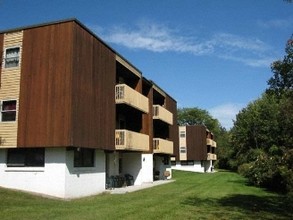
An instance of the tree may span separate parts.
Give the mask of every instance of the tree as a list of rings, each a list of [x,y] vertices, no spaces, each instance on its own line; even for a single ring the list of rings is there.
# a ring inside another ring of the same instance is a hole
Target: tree
[[[269,88],[268,88],[267,92],[273,93],[279,96],[284,94],[288,94],[292,96],[293,84],[293,34],[290,39],[287,42],[285,50],[286,54],[283,59],[284,60],[279,60],[272,63],[271,67],[273,74],[273,75],[268,81]]]
[[[293,34],[287,42],[285,48],[285,55],[282,61],[278,60],[271,65],[271,70],[272,68],[273,75],[268,81],[269,88],[265,91],[269,94],[275,94],[278,98],[280,105],[280,109],[282,117],[280,117],[281,131],[281,135],[280,135],[283,139],[283,146],[293,146],[293,86]]]
[[[232,150],[231,157],[229,163],[237,167],[239,172],[248,178],[250,182],[256,185],[269,188],[275,190],[293,194],[293,165],[292,161],[293,157],[293,85],[293,35],[287,42],[285,50],[286,54],[283,60],[279,60],[272,63],[271,67],[273,75],[268,81],[269,87],[262,97],[251,103],[238,114],[231,130]]]
[[[273,145],[278,145],[279,143],[278,137],[279,131],[279,126],[278,121],[280,116],[278,103],[275,97],[270,95],[264,94],[261,98],[249,104],[246,108],[242,109],[236,117],[233,128],[231,130],[231,137],[232,145],[234,148],[234,159],[236,159],[236,166],[253,161],[256,159],[260,152],[260,149],[266,151]]]
[[[178,124],[181,125],[203,125],[205,126],[213,132],[218,132],[218,131],[220,128],[220,124],[218,120],[213,118],[208,112],[209,111],[203,110],[195,107],[193,108],[184,108],[178,109]]]

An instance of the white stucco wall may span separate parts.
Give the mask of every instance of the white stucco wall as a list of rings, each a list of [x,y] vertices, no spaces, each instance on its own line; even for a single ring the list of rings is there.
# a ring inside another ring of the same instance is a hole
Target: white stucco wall
[[[50,195],[63,198],[66,195],[64,194],[65,188],[65,180],[64,176],[65,170],[65,160],[66,152],[64,148],[58,149],[51,148],[45,150],[45,167],[6,167],[6,150],[1,148],[0,153],[0,186],[32,192]]]
[[[140,185],[143,183],[149,182],[153,182],[153,158],[152,154],[143,154],[138,152],[136,153],[123,153],[122,156],[122,170],[124,175],[129,174],[133,176],[134,178],[134,185]]]
[[[99,193],[105,190],[105,155],[103,151],[96,150],[95,161],[95,167],[91,168],[73,168],[73,151],[68,151],[64,148],[47,148],[45,151],[45,167],[6,167],[6,149],[0,149],[0,186],[15,189],[38,193],[63,198],[72,198],[91,195]]]
[[[134,179],[134,185],[141,185],[140,173],[141,169],[141,153],[123,153],[122,156],[122,169],[123,175],[128,174],[132,175]]]
[[[143,154],[141,155],[142,161],[141,160],[142,165],[142,169],[140,174],[142,183],[148,183],[153,182],[153,154]]]
[[[194,165],[181,165],[180,162],[176,162],[176,165],[171,167],[173,168],[172,169],[185,171],[196,172],[200,172],[204,173],[205,171],[205,166],[201,166],[201,161],[194,161]]]
[[[155,171],[159,171],[160,173],[160,179],[162,180],[167,178],[164,176],[164,172],[167,171],[171,172],[170,173],[170,176],[166,179],[170,179],[172,178],[171,165],[170,163],[166,164],[164,164],[163,159],[164,161],[164,157],[154,154],[154,167]]]
[[[100,193],[104,191],[105,189],[106,176],[105,175],[105,155],[104,151],[96,150],[95,159],[95,166],[87,168],[75,168],[73,165],[74,151],[67,151],[67,155],[66,160],[67,165],[65,173],[65,198],[72,198],[86,196]]]

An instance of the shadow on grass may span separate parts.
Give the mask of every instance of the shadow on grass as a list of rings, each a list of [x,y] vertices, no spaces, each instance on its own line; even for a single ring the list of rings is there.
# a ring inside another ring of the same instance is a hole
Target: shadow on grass
[[[269,218],[270,220],[273,216],[281,218],[277,219],[293,219],[293,215],[292,213],[293,207],[292,200],[286,197],[278,196],[265,196],[263,197],[252,195],[235,194],[230,196],[217,199],[218,198],[210,198],[204,199],[196,197],[190,197],[186,199],[182,204],[199,207],[212,207],[212,209],[226,208],[226,211],[232,210],[240,212],[245,213],[246,217],[250,218],[255,218],[258,212],[264,219]]]

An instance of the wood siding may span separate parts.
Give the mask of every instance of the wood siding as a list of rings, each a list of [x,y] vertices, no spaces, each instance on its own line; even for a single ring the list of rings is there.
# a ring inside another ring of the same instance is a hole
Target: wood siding
[[[177,120],[177,102],[169,96],[167,94],[166,99],[166,109],[172,113],[173,115],[173,125],[170,125],[169,128],[169,140],[173,141],[174,145],[173,146],[173,151],[175,156],[176,154],[176,158],[179,158],[179,140]]]
[[[1,62],[2,60],[1,71],[1,78],[0,99],[1,101],[6,100],[16,100],[17,102],[16,110],[20,109],[19,108],[19,104],[20,82],[20,69],[21,63],[22,51],[23,31],[18,31],[16,32],[8,33],[1,37],[2,39],[2,43],[0,42],[2,50],[2,57]],[[1,140],[0,147],[16,147],[17,143],[18,113],[16,113],[16,122],[0,122],[0,134]],[[18,47],[20,48],[19,59],[19,65],[16,67],[5,68],[5,60],[4,58],[5,48]]]
[[[206,136],[206,128],[203,126],[186,126],[186,130],[187,156],[187,160],[207,160],[207,155]]]
[[[138,70],[118,55],[109,47],[95,36],[86,28],[76,20],[69,20],[54,23],[28,27],[23,30],[23,44],[21,51],[20,73],[16,74],[21,84],[18,88],[19,98],[17,96],[18,110],[16,127],[18,126],[15,145],[19,147],[84,147],[111,150],[115,150],[116,105],[115,100],[115,85],[120,75],[130,82],[134,89],[150,99],[148,106],[150,111],[146,113],[139,112],[138,119],[132,118],[133,124],[137,125],[137,132],[149,135],[150,148],[148,152],[153,152],[152,145],[153,141],[153,95],[152,84],[143,78]],[[174,122],[169,131],[169,139],[174,142],[174,150],[178,149],[177,103],[170,97],[166,97],[166,109],[172,113]],[[14,80],[9,79],[4,85],[10,87],[8,95],[13,96],[12,87],[9,83]],[[124,72],[117,72],[117,64],[126,66]],[[0,47],[3,42],[3,34],[0,34]],[[0,72],[3,85],[5,73]],[[135,114],[128,117],[136,117]]]
[[[115,54],[107,47],[77,23],[73,21],[24,30],[24,48],[22,72],[19,128],[18,135],[18,145],[24,147],[55,147],[64,146],[85,147],[114,150],[115,146],[114,144],[115,126],[115,102],[114,98],[115,78]]]
[[[63,23],[33,28],[24,30],[21,77],[20,94],[19,124],[18,135],[18,146],[23,147],[45,147],[68,146],[71,140],[70,125],[71,127],[71,88],[72,56],[72,37],[73,33],[72,22]]]
[[[4,53],[3,55],[4,51],[3,45],[4,41],[4,34],[0,34],[0,88],[1,86],[1,77],[3,60],[4,56],[3,58]]]
[[[72,131],[73,145],[111,150],[115,150],[115,114],[116,110],[115,101],[116,62],[116,56],[112,51],[84,29],[78,25],[74,25],[74,32],[73,66],[73,118]]]
[[[149,151],[145,153],[153,153],[153,137],[154,139],[153,132],[153,93],[153,89],[151,88],[151,84],[145,80],[143,80],[143,89],[142,93],[148,98],[149,102],[149,111],[147,114],[143,114],[142,117],[142,128],[141,133],[149,135]]]

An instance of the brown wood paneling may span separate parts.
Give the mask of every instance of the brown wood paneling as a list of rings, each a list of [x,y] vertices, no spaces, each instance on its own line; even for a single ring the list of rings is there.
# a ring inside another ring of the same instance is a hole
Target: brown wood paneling
[[[73,66],[73,115],[72,134],[73,146],[77,146],[113,150],[115,149],[114,141],[115,129],[115,113],[116,109],[115,102],[115,87],[116,67],[115,54],[103,44],[79,25],[75,25],[74,32]]]
[[[0,88],[1,86],[1,77],[2,65],[3,61],[2,63],[3,59],[3,48],[4,38],[4,34],[0,34]]]
[[[153,153],[153,136],[154,138],[153,131],[153,90],[150,83],[144,79],[143,82],[143,87],[142,92],[149,100],[149,113],[147,114],[143,114],[142,117],[142,129],[141,133],[143,133],[149,135],[149,151],[146,153]]]
[[[174,142],[173,149],[174,155],[176,155],[176,158],[180,159],[179,158],[179,138],[177,120],[177,102],[173,99],[167,95],[166,98],[166,109],[170,111],[173,115],[173,125],[170,125],[169,130],[169,136],[170,140]]]
[[[186,132],[187,152],[187,160],[206,160],[207,156],[206,143],[206,128],[203,126],[187,126],[186,128]]]
[[[18,146],[25,147],[47,147],[66,146],[70,145],[71,139],[70,129],[71,125],[71,82],[72,60],[72,38],[73,22],[66,22],[57,24],[33,28],[24,30],[22,58],[21,74],[20,95],[19,111]]]

